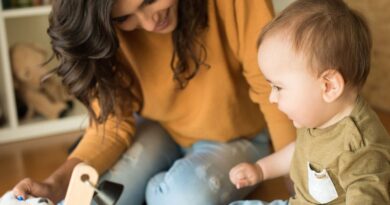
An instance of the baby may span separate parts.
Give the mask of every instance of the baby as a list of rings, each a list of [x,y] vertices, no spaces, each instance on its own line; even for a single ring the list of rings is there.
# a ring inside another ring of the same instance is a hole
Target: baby
[[[237,201],[230,205],[246,204],[250,205],[273,204],[358,204],[390,204],[389,190],[390,178],[390,137],[375,113],[359,93],[367,78],[370,67],[371,36],[367,25],[361,17],[341,0],[298,0],[293,3],[264,28],[259,39],[258,59],[260,68],[272,88],[269,100],[273,103],[292,120],[297,130],[297,140],[280,151],[258,161],[254,164],[244,163],[235,166],[230,172],[230,180],[238,188],[254,185],[262,181],[285,175],[289,172],[294,184],[295,195],[287,201],[280,200],[269,203],[258,201]]]

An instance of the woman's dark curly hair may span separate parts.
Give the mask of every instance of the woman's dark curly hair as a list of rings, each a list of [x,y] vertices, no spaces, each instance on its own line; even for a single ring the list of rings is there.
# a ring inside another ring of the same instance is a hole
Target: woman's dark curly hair
[[[142,108],[142,96],[138,81],[132,69],[121,65],[118,59],[118,52],[119,44],[111,18],[111,11],[115,0],[54,0],[53,9],[50,15],[48,33],[51,39],[52,48],[55,56],[59,61],[59,65],[54,70],[62,79],[63,84],[67,87],[70,93],[74,95],[87,107],[92,120],[98,123],[102,123],[106,121],[109,115],[123,116],[130,107],[135,108],[139,112]],[[172,55],[171,66],[174,78],[180,88],[184,88],[190,79],[194,77],[200,66],[204,63],[206,56],[206,50],[197,37],[208,25],[207,0],[178,0],[178,24],[172,35],[174,51]],[[96,98],[100,107],[100,112],[96,113],[92,107],[92,103]]]

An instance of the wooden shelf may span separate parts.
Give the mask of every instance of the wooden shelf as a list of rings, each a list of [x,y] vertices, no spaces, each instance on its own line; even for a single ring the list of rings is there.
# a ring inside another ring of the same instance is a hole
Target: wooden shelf
[[[0,144],[5,143],[41,137],[69,132],[80,131],[86,128],[88,123],[88,119],[87,115],[79,115],[77,116],[71,116],[60,119],[52,120],[48,120],[32,123],[21,125],[16,128],[10,128],[0,129]]]
[[[1,98],[0,102],[6,117],[7,125],[0,127],[0,144],[12,142],[58,134],[83,130],[89,122],[86,110],[80,103],[76,103],[70,113],[63,118],[51,120],[38,116],[31,120],[23,122],[18,119],[13,82],[12,77],[12,72],[9,51],[10,46],[18,42],[27,42],[37,43],[45,47],[50,46],[49,39],[46,32],[48,22],[47,18],[52,9],[51,5],[20,8],[2,9],[2,1],[0,1],[0,91]]]

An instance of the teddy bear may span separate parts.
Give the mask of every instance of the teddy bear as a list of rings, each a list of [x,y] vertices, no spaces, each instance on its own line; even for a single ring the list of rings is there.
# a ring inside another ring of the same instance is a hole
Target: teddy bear
[[[18,43],[11,47],[10,52],[12,72],[14,80],[14,85],[16,92],[17,98],[20,98],[26,106],[27,110],[22,120],[30,120],[35,114],[39,114],[48,119],[53,119],[65,116],[73,107],[72,99],[70,96],[58,80],[53,76],[43,81],[42,80],[48,72],[48,70],[45,63],[47,59],[47,52],[41,47],[32,43]]]

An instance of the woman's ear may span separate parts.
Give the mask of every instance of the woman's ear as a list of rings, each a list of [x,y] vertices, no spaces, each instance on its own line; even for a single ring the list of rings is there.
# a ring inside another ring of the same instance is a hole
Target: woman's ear
[[[339,71],[332,69],[324,71],[321,75],[320,78],[322,89],[322,96],[325,102],[329,103],[333,102],[341,96],[344,90],[345,86],[345,82],[343,78],[343,77]]]

